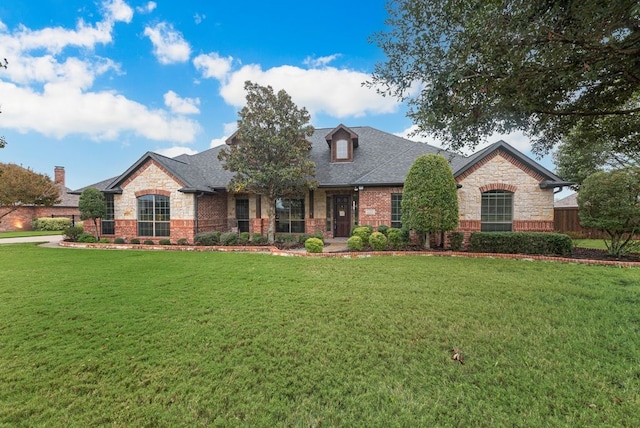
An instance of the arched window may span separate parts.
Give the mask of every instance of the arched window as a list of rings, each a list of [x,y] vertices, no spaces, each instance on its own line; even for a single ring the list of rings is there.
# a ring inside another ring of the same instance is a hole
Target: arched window
[[[170,236],[170,198],[167,196],[150,194],[138,197],[137,201],[138,209],[138,236],[149,236],[153,237]]]
[[[482,193],[481,208],[481,231],[489,232],[506,231],[512,231],[513,215],[513,193],[505,190],[491,190]]]

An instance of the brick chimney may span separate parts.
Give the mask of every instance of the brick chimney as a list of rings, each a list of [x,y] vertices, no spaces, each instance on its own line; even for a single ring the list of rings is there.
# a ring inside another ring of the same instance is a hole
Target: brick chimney
[[[65,171],[64,167],[60,166],[55,166],[54,171],[54,183],[63,186],[61,187],[65,187]]]

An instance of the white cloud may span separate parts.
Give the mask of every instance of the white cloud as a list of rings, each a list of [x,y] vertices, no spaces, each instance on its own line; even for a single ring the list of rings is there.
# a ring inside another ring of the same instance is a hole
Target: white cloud
[[[307,65],[312,68],[319,68],[327,66],[331,62],[341,56],[340,54],[334,54],[332,55],[316,58],[309,56],[303,61],[303,64]]]
[[[464,150],[464,155],[469,155],[478,151],[500,140],[503,140],[518,150],[524,153],[529,153],[531,150],[531,140],[521,132],[514,132],[507,134],[503,134],[495,133],[488,137],[487,137],[485,141],[472,150],[468,149]],[[423,142],[438,147],[445,148],[442,141],[428,134],[422,133],[416,133],[417,129],[417,125],[412,125],[408,128],[395,134],[395,135],[414,141]]]
[[[152,1],[150,1],[146,4],[141,6],[136,7],[136,11],[142,14],[146,14],[150,13],[154,10],[155,10],[157,6],[156,2]]]
[[[228,136],[223,136],[223,137],[212,139],[210,142],[210,148],[216,147],[219,146],[226,144],[226,139],[227,141]]]
[[[3,108],[3,126],[23,132],[35,131],[47,136],[61,138],[71,135],[85,135],[96,140],[115,140],[125,133],[131,133],[152,140],[186,143],[192,142],[201,129],[197,122],[181,116],[173,116],[163,110],[154,110],[114,92],[101,91],[97,92],[84,92],[79,88],[67,83],[46,83],[42,92],[37,92],[30,88],[19,87],[11,83],[0,81],[0,91],[7,99],[16,100]]]
[[[233,122],[224,123],[223,126],[223,130],[225,135],[229,136],[234,133],[237,129],[237,121],[235,121]]]
[[[370,114],[394,113],[398,110],[399,104],[395,99],[377,94],[375,90],[363,87],[362,83],[370,78],[368,74],[352,70],[329,67],[318,69],[307,69],[286,65],[264,70],[258,65],[253,64],[244,66],[240,69],[227,75],[220,92],[225,102],[236,107],[242,107],[245,102],[244,82],[248,80],[263,85],[270,85],[276,90],[284,89],[298,106],[307,108],[311,114],[324,113],[337,118],[354,117],[360,117]]]
[[[205,18],[206,20],[206,15],[197,13],[194,16],[194,21],[196,25],[198,25],[204,21]]]
[[[153,53],[161,64],[169,64],[188,61],[191,53],[190,45],[185,41],[181,33],[175,30],[171,24],[165,22],[161,22],[154,27],[146,27],[143,34],[149,37],[153,45]]]
[[[187,147],[181,146],[175,146],[167,148],[156,150],[156,153],[160,154],[164,156],[172,158],[183,154],[192,155],[197,154],[197,151]]]
[[[119,21],[127,23],[131,22],[133,16],[133,12],[132,8],[127,5],[123,0],[112,0],[103,2],[103,6],[107,11],[107,16],[113,21]]]
[[[199,70],[204,78],[214,78],[218,80],[223,80],[227,74],[231,70],[231,66],[233,61],[233,57],[225,57],[227,58],[220,57],[218,53],[213,52],[209,54],[201,54],[194,58],[193,63],[196,69]]]
[[[200,98],[182,98],[178,96],[175,92],[171,90],[164,94],[164,101],[166,106],[170,108],[172,112],[180,114],[197,114],[201,112],[197,106],[200,105]]]

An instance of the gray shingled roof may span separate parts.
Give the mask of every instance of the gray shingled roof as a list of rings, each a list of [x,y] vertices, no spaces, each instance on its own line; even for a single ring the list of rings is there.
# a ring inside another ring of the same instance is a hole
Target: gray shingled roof
[[[402,185],[409,169],[418,156],[431,153],[443,155],[450,163],[455,176],[459,175],[494,150],[502,149],[507,151],[523,162],[539,172],[550,182],[563,182],[560,178],[513,148],[502,140],[469,157],[465,157],[427,144],[408,140],[371,127],[351,127],[349,129],[358,135],[359,145],[354,150],[354,162],[331,162],[331,154],[325,137],[334,128],[321,128],[316,130],[309,140],[312,144],[311,157],[316,165],[316,178],[321,187],[336,187],[390,185]],[[152,158],[184,183],[183,192],[208,192],[225,189],[233,174],[223,168],[217,156],[223,145],[192,155],[183,154],[174,158],[169,158],[149,151],[121,175],[86,187],[94,187],[106,192],[117,192],[122,191],[119,186],[145,162]],[[80,193],[83,189],[74,192]]]

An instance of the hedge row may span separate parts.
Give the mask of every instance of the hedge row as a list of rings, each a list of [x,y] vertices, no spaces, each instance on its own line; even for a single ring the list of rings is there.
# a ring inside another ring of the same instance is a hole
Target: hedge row
[[[468,250],[472,252],[491,253],[522,254],[553,255],[557,255],[566,256],[571,255],[573,246],[571,238],[566,235],[558,233],[530,232],[474,232],[470,237]]]

